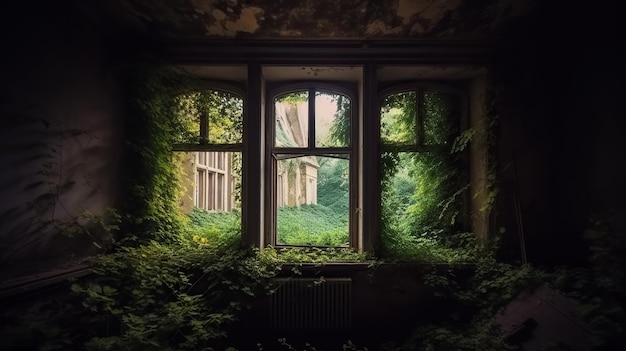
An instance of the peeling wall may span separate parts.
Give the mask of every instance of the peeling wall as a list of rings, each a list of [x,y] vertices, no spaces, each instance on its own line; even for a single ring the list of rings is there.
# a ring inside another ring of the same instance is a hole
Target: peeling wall
[[[494,30],[505,25],[509,21],[527,15],[533,7],[533,0],[390,0],[384,1],[362,0],[325,0],[307,1],[265,0],[156,0],[148,2],[131,2],[127,0],[106,0],[105,10],[136,27],[139,21],[145,33],[158,38],[181,39],[194,39],[243,37],[274,38],[278,37],[295,38],[369,38],[426,37],[473,37],[490,36]],[[134,16],[128,17],[129,11]]]

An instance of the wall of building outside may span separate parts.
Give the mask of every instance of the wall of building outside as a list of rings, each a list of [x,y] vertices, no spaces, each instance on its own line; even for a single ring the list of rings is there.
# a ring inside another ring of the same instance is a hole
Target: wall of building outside
[[[317,175],[319,166],[314,155],[309,157],[298,158],[282,161],[277,168],[277,186],[281,189],[276,192],[277,197],[282,196],[282,198],[277,200],[278,206],[298,206],[306,204],[317,204]]]
[[[181,181],[181,185],[183,193],[180,198],[180,207],[183,213],[190,213],[194,207],[194,195],[196,191],[196,178],[195,180],[196,171],[194,162],[195,156],[195,152],[181,152],[177,153],[179,158],[176,159],[180,168]]]
[[[303,159],[300,164],[300,173],[301,191],[300,204],[317,204],[317,176],[319,165],[316,160],[316,157],[312,156]]]
[[[275,108],[276,124],[283,126],[283,130],[288,138],[293,144],[288,146],[305,146],[308,134],[304,127],[308,125],[308,101],[307,101],[296,104],[289,102],[283,102],[275,103]]]
[[[317,204],[317,175],[319,167],[315,156],[302,157],[295,158],[279,162],[277,169],[277,177],[278,187],[283,187],[277,192],[277,196],[283,196],[276,201],[279,206],[298,206],[306,204]],[[282,125],[282,131],[292,146],[296,145],[301,146],[306,145],[305,141],[308,136],[307,130],[302,129],[309,123],[306,117],[308,114],[308,102],[303,102],[296,104],[285,102],[275,103],[275,116],[277,128]]]
[[[180,199],[180,208],[185,213],[189,213],[194,208],[198,208],[209,210],[231,211],[235,206],[235,181],[232,172],[232,162],[230,153],[223,153],[223,164],[220,168],[215,159],[211,165],[208,160],[205,165],[200,165],[201,159],[200,152],[180,152],[180,157],[177,161],[180,167],[181,183],[183,194]],[[212,186],[205,181],[203,190],[201,187],[201,181],[198,179],[199,175],[198,169],[204,170],[206,179],[211,179],[205,174],[213,173]],[[204,152],[206,161],[210,157],[219,156],[218,152]],[[198,198],[203,196],[203,201]],[[223,178],[218,177],[219,174]]]

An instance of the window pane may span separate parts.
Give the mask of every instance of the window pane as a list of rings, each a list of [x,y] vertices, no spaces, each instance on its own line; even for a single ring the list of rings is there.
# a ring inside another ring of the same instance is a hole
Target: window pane
[[[349,146],[351,106],[351,102],[348,96],[340,94],[336,94],[324,92],[317,92],[315,100],[315,131],[316,147],[345,147]]]
[[[458,134],[459,112],[458,100],[448,94],[432,91],[424,91],[424,110],[425,114],[424,123],[424,144],[429,145],[439,145],[452,144],[454,137]]]
[[[181,193],[179,201],[183,213],[191,213],[194,208],[210,211],[216,210],[223,211],[229,211],[241,209],[241,152],[206,152],[174,152],[174,163],[178,166]],[[199,160],[213,160],[217,158],[224,161],[224,167],[220,169],[201,164]]]
[[[203,103],[208,113],[208,135],[209,143],[220,144],[242,143],[243,137],[243,99],[236,95],[229,92],[214,90],[208,90],[203,96]]]
[[[390,94],[384,98],[381,108],[381,139],[383,143],[390,144],[416,144],[416,95],[415,91],[409,91]]]
[[[277,210],[277,244],[286,245],[315,245],[344,246],[349,244],[349,160],[325,156],[304,156],[277,161],[277,187],[276,196],[282,196],[276,200]]]
[[[175,128],[176,143],[188,143],[197,144],[201,142],[201,127],[203,118],[207,121],[206,128],[207,142],[217,144],[242,143],[243,115],[243,99],[236,95],[229,92],[217,90],[202,90],[179,95],[176,100],[177,104],[174,110],[177,121]]]
[[[308,99],[309,101],[308,91],[299,91],[282,95],[274,99],[275,123],[275,141],[274,145],[278,147],[306,147],[308,144]]]
[[[453,162],[448,153],[422,153],[402,152],[400,153],[386,153],[382,154],[383,175],[381,196],[383,233],[385,245],[409,241],[422,236],[430,237],[437,236],[439,232],[446,230],[458,225],[462,206],[463,175],[459,172],[458,165]]]
[[[176,119],[176,125],[175,136],[176,134],[175,143],[189,143],[198,144],[200,141],[200,110],[201,110],[199,102],[200,96],[200,92],[191,92],[193,93],[182,94],[176,97],[176,105],[174,108],[174,112]]]

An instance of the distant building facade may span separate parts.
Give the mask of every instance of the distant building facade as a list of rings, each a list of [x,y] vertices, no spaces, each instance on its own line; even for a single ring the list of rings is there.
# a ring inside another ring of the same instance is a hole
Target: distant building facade
[[[193,152],[182,153],[182,159],[178,161],[181,164],[183,173],[183,186],[185,194],[181,197],[181,207],[184,212],[189,212],[193,207],[210,211],[230,211],[235,208],[235,197],[233,191],[235,187],[235,178],[232,172],[232,154],[225,152],[210,152],[199,151]]]

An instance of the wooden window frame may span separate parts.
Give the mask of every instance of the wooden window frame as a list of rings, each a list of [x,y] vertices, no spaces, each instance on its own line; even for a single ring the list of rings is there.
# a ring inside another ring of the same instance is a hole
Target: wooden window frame
[[[355,83],[324,81],[274,82],[267,85],[267,92],[265,116],[265,174],[264,202],[265,212],[265,224],[263,232],[264,242],[268,245],[283,247],[296,247],[301,245],[294,245],[278,244],[276,239],[277,197],[277,183],[276,154],[299,156],[323,156],[337,154],[348,154],[350,183],[349,190],[349,231],[348,235],[349,241],[348,247],[359,248],[358,225],[358,199],[360,190],[359,181],[359,132],[358,89]],[[323,147],[315,145],[315,92],[335,93],[347,96],[350,100],[351,105],[349,143],[346,147]],[[309,93],[308,135],[306,147],[289,147],[275,146],[275,113],[274,98],[287,93],[305,90]],[[317,245],[304,245],[308,247],[325,247]]]
[[[223,152],[228,153],[239,153],[243,154],[244,148],[244,135],[242,130],[242,141],[238,143],[209,143],[208,136],[210,126],[208,114],[201,114],[200,119],[200,134],[199,143],[178,143],[173,145],[172,152],[195,152],[194,163],[194,179],[197,183],[194,187],[193,202],[194,206],[201,208],[207,211],[217,211],[230,210],[230,206],[226,206],[228,200],[227,198],[232,191],[232,187],[229,180],[230,174],[226,171],[230,158],[225,155],[221,167],[218,161],[219,153]],[[229,93],[241,99],[243,107],[242,114],[242,122],[244,126],[246,122],[246,102],[247,92],[241,85],[234,83],[205,81],[200,84],[192,87],[192,90],[203,91],[219,91]],[[199,195],[205,196],[205,200],[197,199],[198,195],[196,189],[200,181],[198,174],[199,169],[204,172],[204,184],[205,189],[212,187],[212,192],[217,192],[219,185],[219,174],[223,174],[222,199],[213,199],[213,196]],[[200,165],[200,153],[206,153],[204,163]],[[244,187],[242,183],[242,192]],[[213,174],[212,178],[209,173]],[[211,200],[211,204],[207,203]],[[213,178],[212,182],[209,180]],[[197,204],[203,205],[202,207]]]

